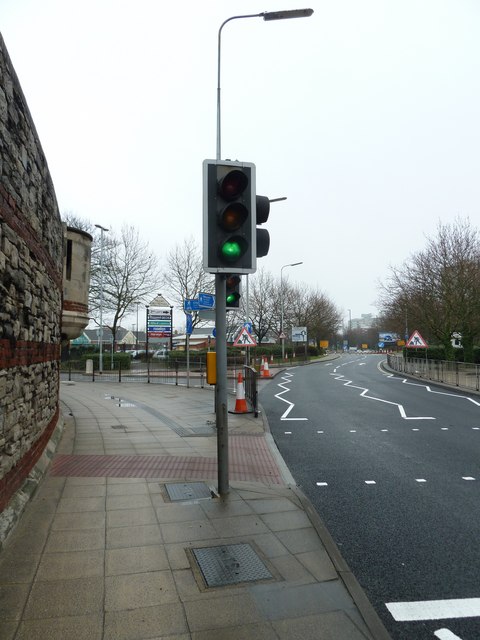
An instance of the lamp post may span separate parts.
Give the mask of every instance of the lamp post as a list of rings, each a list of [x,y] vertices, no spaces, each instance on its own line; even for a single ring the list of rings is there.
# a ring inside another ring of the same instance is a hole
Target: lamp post
[[[216,335],[216,349],[217,355],[216,376],[217,382],[215,387],[216,397],[217,458],[218,474],[218,491],[221,497],[228,495],[229,490],[228,469],[228,415],[227,411],[228,405],[227,375],[226,312],[224,305],[217,304],[215,313]],[[221,24],[218,33],[217,78],[217,118],[216,141],[216,160],[221,161],[221,35],[223,27],[230,21],[238,19],[260,17],[267,21],[305,17],[313,15],[313,9],[301,9],[275,12],[265,12],[257,14],[249,14],[230,17]],[[225,300],[226,294],[226,279],[224,274],[215,273],[215,293],[217,301]]]
[[[108,229],[100,225],[96,224],[95,227],[100,229],[101,234],[100,243],[101,241],[100,262],[100,318],[99,341],[99,373],[102,374],[103,372],[103,308],[104,286],[104,232],[108,231]]]
[[[352,346],[351,345],[350,343],[351,337],[351,327],[352,329],[351,322],[351,309],[348,309],[349,315],[348,334],[348,347]]]
[[[284,309],[283,286],[283,269],[287,267],[292,267],[303,264],[303,262],[298,262],[294,263],[291,263],[281,266],[280,285],[281,312],[280,337],[281,337],[282,351],[282,362],[285,357],[285,337],[283,332],[284,316]]]

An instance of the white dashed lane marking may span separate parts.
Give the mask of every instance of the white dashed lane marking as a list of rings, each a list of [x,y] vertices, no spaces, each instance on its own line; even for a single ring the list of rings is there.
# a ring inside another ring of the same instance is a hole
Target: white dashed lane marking
[[[370,480],[363,480],[362,483],[369,485],[375,485],[379,484],[381,487],[381,481],[377,482],[377,480],[368,479]],[[461,479],[468,482],[476,481],[476,477],[470,476],[462,476]],[[425,478],[414,478],[413,480],[418,483],[427,483],[428,480]],[[329,483],[325,481],[317,481],[316,484],[318,486],[329,486]]]

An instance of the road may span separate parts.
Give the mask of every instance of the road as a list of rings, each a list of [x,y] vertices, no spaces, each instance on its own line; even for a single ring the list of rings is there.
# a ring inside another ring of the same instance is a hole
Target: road
[[[480,640],[480,396],[468,395],[387,374],[380,367],[382,356],[344,354],[338,360],[285,370],[261,390],[260,399],[277,445],[295,480],[309,498],[328,528],[345,559],[394,639]]]

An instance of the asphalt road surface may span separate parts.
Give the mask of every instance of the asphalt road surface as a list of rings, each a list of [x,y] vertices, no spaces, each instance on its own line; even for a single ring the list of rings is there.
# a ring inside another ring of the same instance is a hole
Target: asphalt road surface
[[[287,369],[261,389],[260,399],[277,445],[295,480],[312,502],[394,640],[480,640],[480,397],[385,373],[380,366],[383,356],[346,354],[334,361]]]

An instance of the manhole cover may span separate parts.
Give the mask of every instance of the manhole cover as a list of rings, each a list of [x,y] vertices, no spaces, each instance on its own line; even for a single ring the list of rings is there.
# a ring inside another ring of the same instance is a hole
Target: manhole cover
[[[273,579],[272,575],[251,546],[247,543],[192,549],[196,561],[204,578],[207,587],[215,587],[247,582],[269,579]]]
[[[211,489],[203,482],[196,482],[192,483],[173,483],[164,485],[171,501],[182,501],[203,498],[211,498]]]

